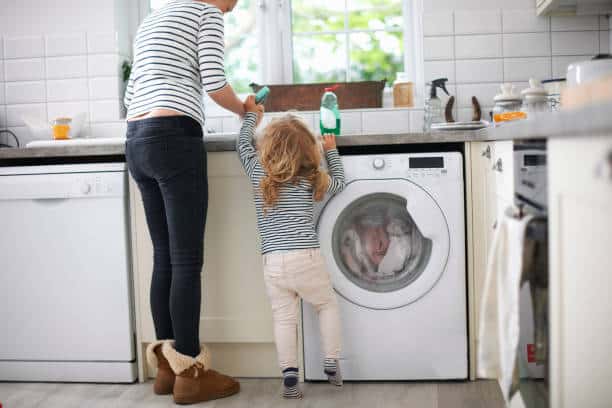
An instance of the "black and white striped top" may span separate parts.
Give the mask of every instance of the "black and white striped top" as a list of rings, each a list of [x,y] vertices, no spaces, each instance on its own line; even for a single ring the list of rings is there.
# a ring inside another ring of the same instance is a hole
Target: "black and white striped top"
[[[316,248],[320,247],[314,224],[313,213],[313,192],[312,187],[306,180],[295,185],[288,183],[281,187],[278,201],[274,207],[269,209],[264,214],[264,200],[258,183],[267,175],[260,162],[256,151],[252,144],[252,140],[256,122],[256,113],[247,113],[238,140],[237,150],[243,166],[253,186],[255,204],[263,254],[275,251],[283,251],[301,249]],[[328,192],[332,194],[339,192],[344,188],[345,182],[343,166],[337,150],[333,149],[326,152],[330,178]]]
[[[132,118],[158,108],[174,110],[191,117],[203,124],[204,120],[202,89],[210,93],[221,89],[227,84],[224,68],[224,25],[223,14],[217,7],[204,3],[191,0],[173,0],[147,17],[140,26],[134,44],[134,61],[124,100],[125,104],[128,109],[127,117]]]

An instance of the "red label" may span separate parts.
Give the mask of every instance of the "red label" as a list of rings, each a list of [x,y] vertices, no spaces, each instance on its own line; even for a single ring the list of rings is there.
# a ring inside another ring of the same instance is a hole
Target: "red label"
[[[536,349],[535,344],[527,344],[527,362],[530,363],[535,363],[536,361],[535,355],[536,353]]]

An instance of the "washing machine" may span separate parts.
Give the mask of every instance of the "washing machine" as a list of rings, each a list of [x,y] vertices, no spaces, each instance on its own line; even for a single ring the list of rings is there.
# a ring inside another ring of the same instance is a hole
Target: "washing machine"
[[[338,299],[342,323],[343,349],[341,357],[342,374],[345,380],[425,380],[466,379],[468,375],[464,193],[463,160],[459,152],[419,153],[343,156],[347,185],[343,191],[321,203],[316,212],[317,228],[321,245]],[[304,302],[302,310],[305,380],[325,380],[322,365],[323,360],[318,319],[312,307]]]

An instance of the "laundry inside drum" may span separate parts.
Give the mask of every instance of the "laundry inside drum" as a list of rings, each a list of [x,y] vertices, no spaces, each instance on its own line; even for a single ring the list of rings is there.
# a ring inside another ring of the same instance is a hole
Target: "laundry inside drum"
[[[332,237],[333,252],[335,261],[344,275],[357,286],[370,291],[382,293],[396,291],[404,288],[418,279],[424,271],[430,259],[432,248],[432,241],[423,235],[408,211],[406,199],[397,195],[386,193],[376,193],[361,197],[345,208],[340,215],[335,225]]]

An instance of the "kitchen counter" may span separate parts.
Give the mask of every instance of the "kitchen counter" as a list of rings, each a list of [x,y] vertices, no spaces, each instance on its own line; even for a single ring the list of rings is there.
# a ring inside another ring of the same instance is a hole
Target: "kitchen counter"
[[[507,124],[501,127],[469,131],[437,131],[426,134],[421,132],[392,134],[350,135],[338,137],[339,147],[358,146],[416,144],[429,143],[450,143],[480,141],[515,140],[541,138],[586,136],[600,134],[612,134],[612,104],[604,104],[579,110],[556,113],[545,113],[539,114],[528,120]],[[125,152],[124,144],[120,143],[109,145],[62,145],[59,141],[57,146],[13,149],[0,149],[0,161],[18,161],[24,159],[53,158],[102,157],[106,156],[119,157],[124,156]],[[234,151],[236,135],[208,135],[205,141],[207,152]]]

